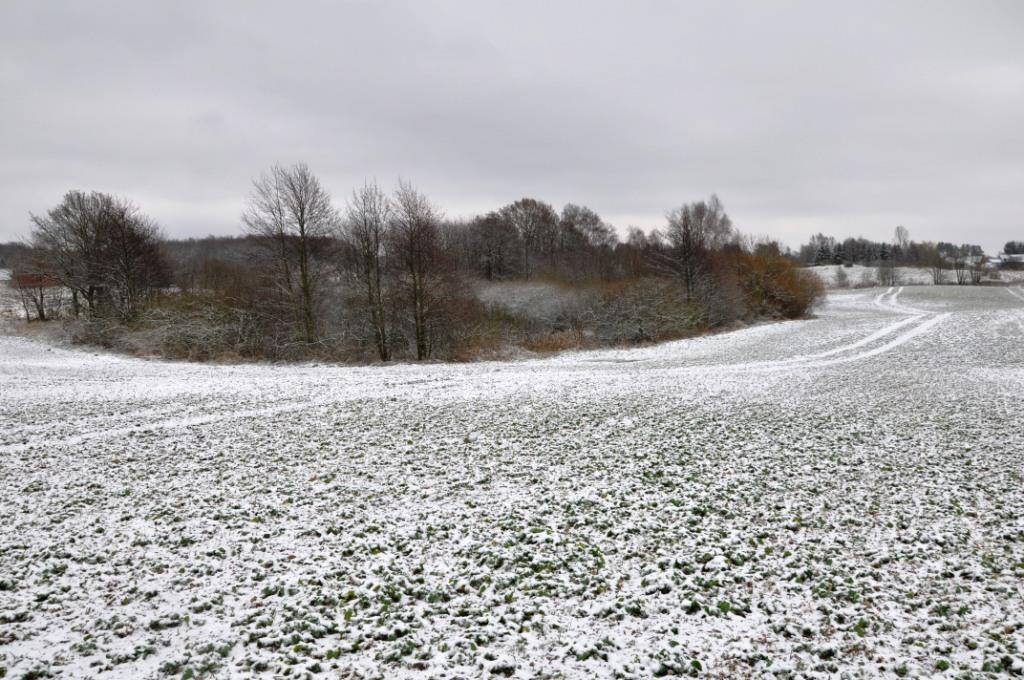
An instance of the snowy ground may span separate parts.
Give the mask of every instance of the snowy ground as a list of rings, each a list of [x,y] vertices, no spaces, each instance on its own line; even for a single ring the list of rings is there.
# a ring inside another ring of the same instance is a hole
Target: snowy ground
[[[860,265],[845,266],[839,265],[826,265],[805,268],[820,277],[828,288],[874,286],[878,284],[877,268]],[[915,267],[896,267],[896,281],[902,285],[933,285],[933,278],[930,269]],[[1024,270],[1000,270],[994,272],[998,279],[992,279],[990,275],[986,277],[985,282],[1003,282],[1017,284],[1024,282]],[[946,284],[954,284],[956,279],[954,270],[946,270],[943,276]],[[840,270],[844,272],[847,278],[846,286],[837,286],[837,275]]]
[[[333,677],[637,677],[691,673],[714,677],[864,677],[1024,671],[1024,289],[925,286],[834,292],[819,317],[642,349],[576,353],[517,363],[372,367],[188,365],[61,350],[15,337],[0,337],[0,665],[9,677],[164,677],[278,675]]]

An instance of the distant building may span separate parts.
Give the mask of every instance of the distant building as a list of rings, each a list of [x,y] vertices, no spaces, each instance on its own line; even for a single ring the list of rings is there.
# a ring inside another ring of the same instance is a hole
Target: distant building
[[[61,285],[58,279],[52,274],[46,274],[19,272],[14,272],[10,280],[12,286],[18,289],[47,288],[57,288]]]
[[[1024,254],[1015,254],[1001,253],[993,259],[993,264],[997,267],[1003,269],[1024,269]]]
[[[963,255],[957,255],[949,253],[941,253],[941,257],[948,263],[952,264],[959,261],[969,266],[989,264],[994,263],[993,259],[989,258],[983,254]]]

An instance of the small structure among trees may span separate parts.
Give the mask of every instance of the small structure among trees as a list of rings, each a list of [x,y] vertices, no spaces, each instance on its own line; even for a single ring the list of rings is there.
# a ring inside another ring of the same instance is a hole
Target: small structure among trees
[[[61,306],[63,288],[58,278],[52,274],[21,271],[14,271],[8,284],[16,290],[24,311],[25,319],[29,321],[35,320],[46,321],[48,317],[52,318]]]

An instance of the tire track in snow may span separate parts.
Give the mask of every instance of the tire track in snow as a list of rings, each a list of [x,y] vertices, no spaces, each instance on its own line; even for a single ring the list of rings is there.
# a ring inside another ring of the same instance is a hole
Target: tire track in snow
[[[899,295],[903,292],[904,287],[900,286],[888,301],[888,308],[896,311],[915,314],[925,314],[929,313],[928,311],[905,305],[899,302],[898,299]]]
[[[886,291],[880,294],[876,297],[874,301],[875,305],[883,309],[889,310],[890,308],[886,305],[884,301],[887,296],[893,293],[895,287],[889,287]]]
[[[884,292],[875,297],[874,304],[883,310],[915,314],[927,314],[931,312],[903,304],[898,301],[899,296],[904,290],[905,286],[898,286],[900,288],[890,287]]]
[[[769,368],[778,367],[782,368],[801,363],[805,363],[859,349],[895,332],[904,327],[920,320],[922,316],[912,316],[888,325],[855,342],[828,350],[812,354],[800,355],[791,358],[758,362],[752,362],[741,364],[727,364],[718,366],[717,368],[748,369]]]
[[[928,318],[914,326],[910,330],[879,346],[847,356],[840,356],[832,359],[820,360],[813,359],[809,356],[800,358],[787,365],[769,365],[758,367],[746,367],[736,366],[736,370],[749,370],[755,372],[774,372],[797,369],[827,367],[871,358],[888,352],[907,343],[928,331],[951,316],[949,312]],[[865,339],[861,344],[863,346],[890,334],[895,328],[890,326]],[[916,316],[894,325],[901,327],[921,320],[923,317]],[[849,348],[837,348],[847,352]]]
[[[415,389],[438,387],[442,385],[450,387],[463,381],[464,376],[451,375],[439,378],[392,381],[381,383],[367,382],[345,385],[343,390],[331,392],[327,397],[282,400],[267,405],[235,411],[231,410],[187,417],[166,418],[129,426],[111,427],[89,431],[61,438],[37,437],[19,443],[0,445],[0,453],[20,453],[34,448],[70,446],[93,441],[101,441],[137,434],[175,430],[252,418],[259,418],[340,405],[353,401],[384,398],[396,392],[400,393],[410,388]]]
[[[875,305],[884,310],[911,314],[913,315],[891,324],[855,342],[818,353],[797,356],[785,359],[733,364],[684,367],[689,369],[767,372],[807,367],[825,366],[868,358],[891,350],[911,340],[949,317],[949,312],[932,317],[933,313],[900,304],[897,300],[904,287],[892,287],[877,296],[874,301]],[[891,341],[868,351],[825,361],[821,360],[865,347],[907,326],[915,323],[919,324]]]
[[[889,342],[885,344],[862,353],[847,357],[843,357],[819,362],[813,362],[806,365],[808,367],[820,367],[852,362],[883,354],[902,345],[927,332],[952,315],[949,311],[930,318]]]
[[[363,384],[345,392],[335,392],[330,396],[317,399],[290,400],[270,405],[236,411],[226,411],[204,415],[164,419],[127,426],[99,429],[61,438],[39,437],[29,441],[12,444],[0,445],[0,453],[20,453],[33,448],[71,446],[87,442],[105,440],[137,434],[143,434],[155,431],[166,431],[252,418],[259,418],[337,405],[356,400],[381,397],[391,388],[404,388],[410,385],[424,384],[423,380],[382,385],[374,384]]]
[[[305,401],[289,401],[288,403],[248,410],[181,418],[168,419],[128,426],[89,431],[59,439],[47,438],[38,438],[31,441],[0,446],[0,453],[18,453],[42,446],[50,447],[71,446],[87,442],[121,437],[136,434],[142,434],[154,430],[169,430],[209,424],[223,421],[275,415],[309,408],[318,405],[313,402]]]
[[[1005,290],[1015,299],[1024,302],[1024,289],[1008,287]],[[1018,311],[1015,320],[1016,324],[1024,334],[1024,317],[1022,317],[1022,313]]]
[[[138,421],[152,418],[159,422],[163,420],[169,420],[173,414],[178,414],[180,419],[182,411],[196,412],[218,408],[229,408],[217,403],[194,403],[184,408],[180,406],[168,405],[136,410],[114,410],[125,408],[124,404],[120,402],[111,402],[110,406],[111,410],[109,425],[114,426],[126,420]],[[39,429],[38,422],[23,425],[15,424],[5,429],[3,439],[11,440],[20,439],[29,439],[33,437],[32,433]],[[72,426],[86,424],[95,417],[91,415],[89,417],[79,418],[76,422],[64,418],[60,424]],[[4,446],[11,445],[0,443],[0,453],[4,450]],[[126,429],[126,426],[117,428],[117,430]]]

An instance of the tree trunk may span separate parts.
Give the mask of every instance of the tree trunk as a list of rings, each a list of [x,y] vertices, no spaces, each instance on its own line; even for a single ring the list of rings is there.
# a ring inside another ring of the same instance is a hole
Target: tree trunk
[[[424,297],[420,273],[413,271],[413,280],[414,328],[417,356],[417,360],[426,360],[429,356],[429,349],[426,334],[426,326]]]
[[[316,324],[311,277],[309,269],[309,256],[304,229],[300,229],[299,258],[299,268],[302,321],[306,344],[313,344],[316,340]]]
[[[386,327],[385,314],[381,289],[379,265],[371,265],[371,271],[367,272],[367,287],[368,305],[370,309],[371,321],[374,330],[375,342],[379,357],[384,362],[389,361],[390,357]]]

